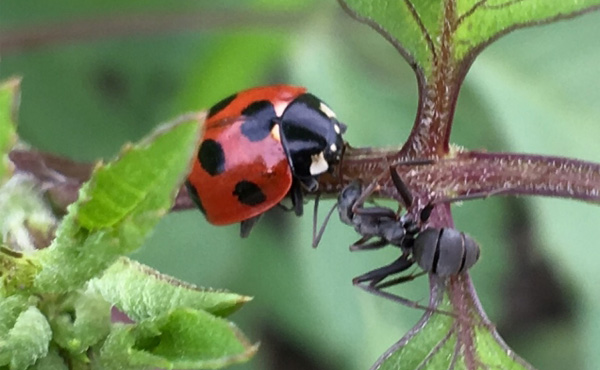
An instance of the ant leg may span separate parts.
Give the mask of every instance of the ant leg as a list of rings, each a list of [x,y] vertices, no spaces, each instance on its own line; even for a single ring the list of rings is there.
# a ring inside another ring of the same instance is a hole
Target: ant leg
[[[368,236],[362,238],[350,246],[350,251],[369,250],[373,250],[382,248],[388,245],[390,243],[389,242],[382,238],[378,239],[378,240],[373,242],[367,243],[365,242],[372,238],[372,236]]]
[[[375,217],[380,219],[385,218],[394,219],[398,218],[396,212],[389,208],[377,206],[371,207],[361,207],[352,212],[356,214],[363,216]]]
[[[433,163],[436,161],[429,159],[424,160],[413,160],[403,161],[396,163],[392,166],[389,166],[391,177],[404,203],[407,208],[411,206],[413,202],[412,194],[410,190],[394,169],[399,166],[404,165],[424,165]],[[360,196],[356,201],[352,208],[352,212],[355,212],[375,190],[379,186],[378,183],[384,176],[387,172],[383,172],[373,180],[369,186],[365,188]]]
[[[369,285],[374,286],[380,282],[390,275],[398,273],[404,271],[410,267],[414,264],[413,260],[409,258],[409,254],[403,254],[396,260],[390,264],[385,266],[368,272],[355,278],[351,281],[356,285],[365,282],[370,282]]]
[[[391,175],[392,181],[397,189],[400,196],[401,197],[406,208],[408,208],[412,205],[413,201],[412,193],[410,190],[395,170],[397,167],[401,166],[412,165],[410,166],[427,165],[432,164],[437,161],[433,159],[417,159],[413,160],[400,161],[395,163],[389,166]]]
[[[374,288],[379,289],[383,289],[392,286],[397,285],[414,280],[415,279],[428,273],[424,271],[419,272],[419,273],[402,276],[384,282],[380,282],[374,285]]]
[[[355,284],[355,285],[369,293],[379,296],[408,307],[413,308],[420,309],[428,312],[442,314],[453,317],[457,317],[457,315],[453,313],[448,311],[440,310],[436,308],[421,304],[415,301],[402,297],[398,295],[381,290],[375,287],[370,284]]]
[[[375,190],[378,185],[377,182],[378,178],[370,184],[365,188],[363,190],[359,197],[356,200],[353,205],[351,209],[352,213],[356,213],[358,210],[362,208],[362,206],[366,200]]]
[[[409,307],[416,308],[447,315],[455,317],[455,314],[420,304],[416,302],[383,290],[384,288],[410,281],[425,274],[424,271],[417,274],[402,276],[386,282],[382,282],[387,276],[404,271],[410,267],[414,262],[409,259],[407,254],[405,254],[391,264],[369,272],[353,279],[353,284],[368,292],[385,298]]]

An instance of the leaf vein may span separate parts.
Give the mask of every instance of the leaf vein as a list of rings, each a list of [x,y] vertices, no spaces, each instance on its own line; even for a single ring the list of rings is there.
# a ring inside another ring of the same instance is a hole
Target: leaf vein
[[[437,55],[434,43],[429,33],[411,0],[404,0],[405,3],[411,15],[417,24],[421,31],[431,51],[433,60],[437,60]]]

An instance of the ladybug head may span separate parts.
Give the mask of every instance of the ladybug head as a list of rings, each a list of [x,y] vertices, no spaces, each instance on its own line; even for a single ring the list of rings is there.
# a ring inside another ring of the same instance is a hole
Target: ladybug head
[[[342,136],[346,129],[345,125],[339,122],[331,109],[315,96],[307,93],[300,96],[290,103],[282,115],[280,127],[282,144],[294,175],[299,178],[313,178],[329,170],[331,165],[340,161],[344,144]]]

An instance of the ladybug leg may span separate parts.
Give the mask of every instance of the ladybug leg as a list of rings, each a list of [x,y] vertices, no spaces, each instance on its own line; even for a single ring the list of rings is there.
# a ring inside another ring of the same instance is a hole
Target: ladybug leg
[[[297,216],[302,216],[303,212],[303,197],[302,186],[299,179],[294,178],[291,185],[290,194],[291,199],[294,211]]]
[[[318,189],[318,181],[313,177],[305,177],[301,178],[298,178],[298,180],[302,186],[307,192],[312,193],[316,192]]]
[[[240,222],[240,235],[243,239],[244,238],[248,237],[252,229],[257,222],[260,218],[261,215],[257,215],[259,216],[256,216]]]

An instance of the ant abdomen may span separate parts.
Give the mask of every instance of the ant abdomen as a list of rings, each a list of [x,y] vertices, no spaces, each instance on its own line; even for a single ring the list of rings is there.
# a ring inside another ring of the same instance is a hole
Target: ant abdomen
[[[452,228],[427,228],[420,232],[414,241],[412,251],[415,261],[423,270],[441,277],[447,277],[465,272],[477,262],[480,252],[479,246],[472,237],[467,234]]]

